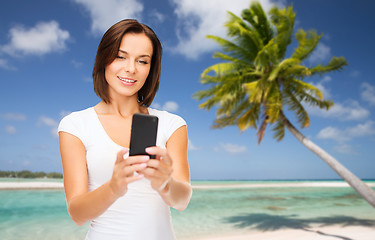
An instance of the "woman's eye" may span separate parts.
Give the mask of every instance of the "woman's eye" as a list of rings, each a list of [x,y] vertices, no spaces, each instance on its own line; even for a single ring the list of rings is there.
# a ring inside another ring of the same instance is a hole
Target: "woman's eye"
[[[148,64],[148,61],[140,60],[138,60],[139,63],[144,64]]]
[[[125,59],[125,57],[121,56],[117,56],[118,59]]]

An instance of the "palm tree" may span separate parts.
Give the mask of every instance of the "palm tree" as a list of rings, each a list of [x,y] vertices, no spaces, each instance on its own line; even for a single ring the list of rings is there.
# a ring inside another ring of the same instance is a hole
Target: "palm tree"
[[[286,111],[294,113],[301,128],[309,126],[310,122],[305,106],[310,106],[328,110],[333,105],[332,101],[323,99],[323,93],[313,85],[303,81],[306,77],[323,74],[342,69],[347,63],[344,57],[332,57],[328,64],[324,65],[320,64],[312,67],[308,67],[302,64],[311,54],[318,44],[322,36],[313,30],[306,31],[299,29],[295,35],[298,45],[289,58],[285,58],[288,45],[292,42],[293,31],[295,16],[292,6],[282,9],[275,7],[269,11],[269,19],[259,3],[253,2],[248,9],[242,11],[241,18],[230,12],[226,25],[229,40],[216,36],[206,36],[221,45],[223,51],[214,53],[213,57],[225,61],[211,66],[204,70],[201,76],[201,83],[209,86],[209,88],[195,93],[194,97],[199,100],[206,99],[199,107],[210,110],[213,106],[217,107],[217,115],[213,128],[221,128],[232,125],[237,125],[242,132],[250,127],[257,129],[258,143],[262,141],[267,126],[272,125],[275,139],[281,141],[285,134],[285,128],[289,130],[299,141],[329,165],[340,176],[346,181],[368,202],[375,208],[375,192],[334,158],[303,135],[289,120],[286,115]]]

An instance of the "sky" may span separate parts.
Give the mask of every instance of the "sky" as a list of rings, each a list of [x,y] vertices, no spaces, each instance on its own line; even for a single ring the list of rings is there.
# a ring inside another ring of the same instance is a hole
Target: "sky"
[[[160,87],[151,107],[172,112],[184,118],[188,124],[190,172],[193,180],[210,180],[231,179],[235,180],[292,179],[335,179],[339,176],[319,158],[307,149],[288,132],[281,143],[272,138],[272,132],[268,129],[261,144],[257,143],[256,131],[252,128],[242,132],[235,126],[218,129],[211,128],[216,115],[215,109],[210,111],[199,109],[199,102],[192,97],[195,92],[207,88],[199,82],[201,71],[219,61],[212,58],[213,53],[220,50],[218,45],[204,36],[209,34],[225,37],[226,31],[223,25],[227,19],[227,10],[237,14],[250,5],[250,0],[162,0],[158,1],[148,0],[38,0],[7,1],[0,10],[0,170],[62,172],[56,129],[62,117],[72,112],[96,105],[101,100],[94,93],[91,75],[97,47],[104,32],[117,21],[128,18],[134,18],[154,29],[163,44],[162,70]],[[350,64],[341,71],[305,79],[307,83],[315,84],[324,94],[325,98],[333,100],[335,104],[328,112],[308,108],[311,123],[309,127],[300,130],[305,136],[324,149],[360,178],[375,179],[375,79],[374,75],[375,55],[373,26],[375,2],[364,0],[355,1],[343,0],[275,1],[265,0],[260,2],[267,12],[273,5],[284,6],[292,5],[296,15],[295,31],[300,28],[317,30],[323,36],[314,53],[303,63],[309,66],[327,63],[332,56],[344,56]],[[294,40],[287,52],[288,57],[296,44]],[[288,118],[299,127],[294,116],[289,113]]]

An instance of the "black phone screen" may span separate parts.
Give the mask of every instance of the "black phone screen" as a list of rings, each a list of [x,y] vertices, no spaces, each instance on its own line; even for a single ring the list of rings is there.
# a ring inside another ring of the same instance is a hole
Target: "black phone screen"
[[[130,148],[129,156],[140,155],[150,155],[145,152],[145,148],[157,145],[156,144],[157,133],[158,123],[158,117],[151,115],[137,113],[133,115],[131,131]],[[156,157],[151,155],[150,157],[152,158]]]

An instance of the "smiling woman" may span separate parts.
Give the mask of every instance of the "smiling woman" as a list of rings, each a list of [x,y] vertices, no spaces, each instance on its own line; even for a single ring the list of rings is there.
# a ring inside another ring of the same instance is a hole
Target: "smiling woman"
[[[181,117],[167,112],[149,108],[153,100],[159,85],[162,47],[155,33],[148,27],[133,20],[123,20],[111,27],[104,35],[99,45],[93,71],[94,87],[97,94],[102,100],[96,106],[70,114],[61,121],[59,128],[60,149],[64,175],[64,185],[69,215],[78,226],[88,221],[92,221],[86,238],[91,240],[108,239],[162,239],[171,240],[175,239],[170,217],[170,207],[183,211],[187,206],[191,197],[190,174],[187,156],[187,147],[188,141],[186,123]],[[129,156],[130,137],[132,122],[132,116],[137,113],[155,115],[159,120],[159,125],[156,145],[145,149],[148,155]],[[156,155],[151,160],[149,155]]]
[[[141,103],[150,107],[159,85],[160,75],[160,70],[162,50],[161,43],[153,31],[145,25],[140,25],[140,28],[135,26],[133,20],[129,21],[123,21],[118,23],[109,29],[104,35],[98,48],[95,64],[93,72],[94,86],[97,95],[103,99],[106,103],[110,102],[110,98],[108,90],[109,84],[106,78],[106,68],[114,68],[118,71],[124,71],[123,74],[130,69],[132,71],[139,70],[145,75],[147,70],[146,80],[144,80],[142,87],[139,92]],[[127,76],[116,75],[116,77],[125,77]],[[113,48],[107,47],[112,45]],[[150,64],[143,64],[146,62]],[[137,66],[137,69],[133,69]]]
[[[127,33],[122,39],[118,55],[116,59],[106,67],[105,75],[109,88],[109,95],[111,100],[117,97],[129,97],[136,96],[136,94],[142,87],[146,81],[149,73],[153,50],[152,44],[149,38],[144,34]],[[120,85],[125,85],[125,88]]]

